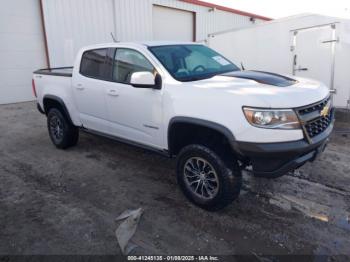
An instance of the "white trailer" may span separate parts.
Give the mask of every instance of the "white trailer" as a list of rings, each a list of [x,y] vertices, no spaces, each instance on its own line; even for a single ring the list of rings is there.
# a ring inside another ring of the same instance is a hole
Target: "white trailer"
[[[208,36],[208,45],[218,51],[237,64],[243,64],[246,69],[260,70],[300,76],[316,79],[325,83],[334,92],[333,101],[335,106],[339,108],[349,108],[350,102],[350,20],[336,18],[312,14],[306,14],[265,22],[253,27],[215,33]]]

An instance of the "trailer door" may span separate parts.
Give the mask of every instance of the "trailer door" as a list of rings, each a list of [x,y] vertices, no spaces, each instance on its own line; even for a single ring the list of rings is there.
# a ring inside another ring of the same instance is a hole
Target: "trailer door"
[[[337,42],[336,35],[336,24],[330,24],[295,30],[292,31],[292,47],[291,51],[293,52],[292,65],[292,71],[293,75],[319,80],[325,84],[330,88],[331,92],[335,92],[334,85],[334,75],[335,47]],[[337,104],[346,104],[346,101],[339,102],[340,98],[335,95]],[[345,101],[346,97],[344,97]]]

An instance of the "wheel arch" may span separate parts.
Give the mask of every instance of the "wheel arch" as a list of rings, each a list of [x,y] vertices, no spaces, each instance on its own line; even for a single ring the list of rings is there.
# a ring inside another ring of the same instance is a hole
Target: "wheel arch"
[[[53,95],[45,95],[43,99],[43,103],[44,109],[45,114],[47,115],[50,108],[56,107],[62,110],[62,113],[66,116],[69,123],[73,125],[75,125],[74,124],[71,118],[68,110],[64,102],[60,97]]]
[[[213,131],[217,134],[219,134],[224,138],[225,138],[228,144],[233,151],[236,152],[235,147],[235,138],[232,132],[226,127],[218,123],[212,121],[196,118],[179,116],[172,118],[169,122],[167,135],[168,143],[168,149],[170,155],[176,155],[180,149],[176,142],[178,138],[176,134],[177,127],[181,125],[192,128],[194,127],[200,129],[205,129],[209,131]]]

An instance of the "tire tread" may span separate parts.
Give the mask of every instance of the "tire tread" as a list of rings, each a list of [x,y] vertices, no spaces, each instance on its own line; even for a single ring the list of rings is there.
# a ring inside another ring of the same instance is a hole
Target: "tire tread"
[[[68,148],[76,145],[79,139],[79,129],[75,126],[70,123],[64,113],[58,108],[54,108],[56,107],[50,109],[47,115],[47,125],[49,133],[51,140],[57,148],[62,149],[66,149]],[[49,125],[50,118],[53,114],[54,115],[58,116],[62,121],[64,126],[64,137],[61,143],[55,143],[55,142],[51,137]]]
[[[238,198],[242,184],[241,171],[238,165],[237,161],[230,161],[230,164],[222,158],[220,153],[217,153],[208,147],[200,144],[192,144],[183,148],[180,152],[178,156],[177,169],[177,176],[178,182],[183,192],[189,199],[192,202],[198,206],[209,211],[216,211],[222,209],[228,205],[233,201]],[[188,191],[184,183],[183,178],[182,169],[183,171],[183,164],[188,157],[194,154],[199,154],[203,157],[204,155],[213,164],[218,167],[218,174],[220,178],[220,183],[222,187],[219,191],[218,195],[212,200],[207,203],[198,203],[192,193]]]

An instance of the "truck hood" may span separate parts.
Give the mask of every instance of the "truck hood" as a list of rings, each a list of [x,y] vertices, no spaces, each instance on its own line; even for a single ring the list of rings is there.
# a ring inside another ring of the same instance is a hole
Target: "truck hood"
[[[238,71],[216,76],[212,78],[199,81],[194,84],[195,87],[202,88],[216,92],[225,93],[225,95],[233,95],[242,97],[241,101],[246,106],[278,108],[293,108],[303,106],[317,102],[325,98],[329,94],[329,90],[323,83],[305,78],[285,76],[272,73],[257,71]]]
[[[284,87],[292,85],[297,83],[297,80],[293,79],[289,77],[273,73],[266,72],[260,71],[233,71],[235,72],[226,73],[221,76],[225,76],[239,78],[253,80],[259,83],[264,84],[275,86]]]

